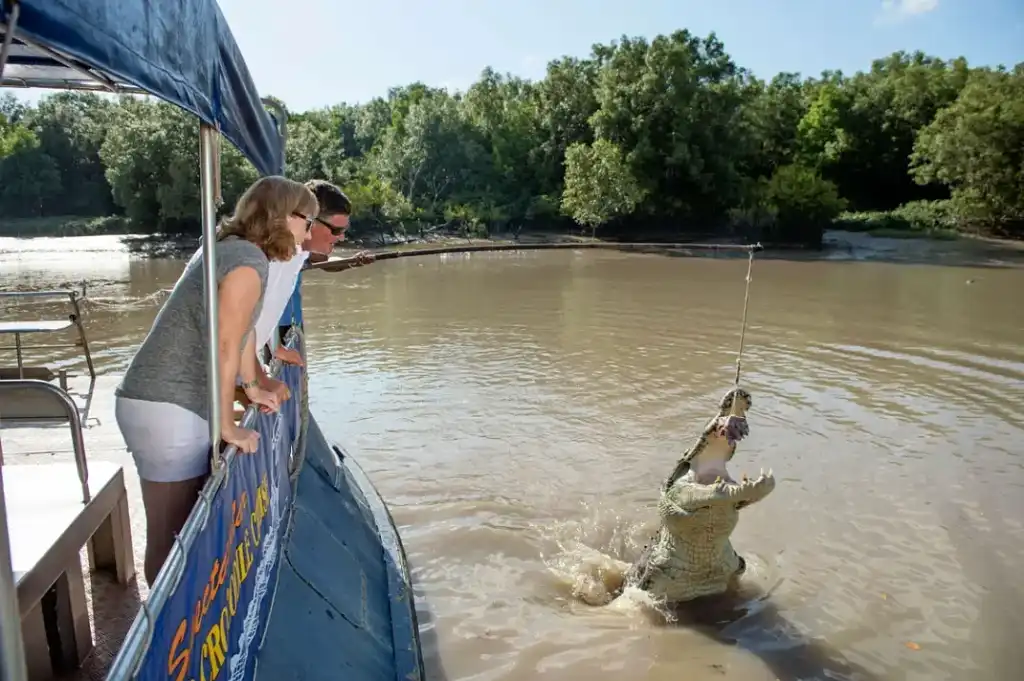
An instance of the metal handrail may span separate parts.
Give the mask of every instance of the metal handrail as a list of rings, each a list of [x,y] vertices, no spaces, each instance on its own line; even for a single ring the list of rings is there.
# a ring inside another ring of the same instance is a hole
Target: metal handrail
[[[76,464],[81,485],[83,503],[90,503],[91,495],[88,482],[88,470],[81,418],[77,405],[72,397],[66,391],[55,385],[46,381],[30,379],[14,379],[12,380],[0,380],[0,392],[20,390],[35,390],[48,393],[56,397],[63,407],[69,422]]]
[[[216,263],[216,220],[215,181],[217,161],[214,140],[217,134],[215,128],[203,122],[200,126],[200,163],[203,289],[206,318],[206,362],[209,411],[208,418],[209,438],[212,443],[220,443],[221,427],[219,339],[218,328],[218,283]],[[211,460],[211,470],[216,473],[224,462],[214,449]]]
[[[230,445],[219,458],[224,463],[213,471],[201,490],[199,498],[175,540],[173,548],[159,571],[146,600],[134,620],[107,674],[107,681],[121,681],[134,678],[146,652],[151,644],[157,620],[168,599],[177,587],[184,573],[187,554],[208,521],[215,497],[226,482],[238,453],[237,446]],[[245,411],[239,425],[244,428],[252,428],[255,424],[258,412],[256,405],[250,405]],[[273,378],[279,378],[283,364],[279,359],[273,359],[270,365],[268,374]],[[298,334],[290,333],[286,339],[285,347],[294,348],[298,345]]]
[[[2,468],[0,468],[0,526],[4,531],[0,532],[0,635],[0,681],[21,681],[27,678],[27,671],[15,580],[13,576],[11,550],[7,529],[6,503],[3,484]]]

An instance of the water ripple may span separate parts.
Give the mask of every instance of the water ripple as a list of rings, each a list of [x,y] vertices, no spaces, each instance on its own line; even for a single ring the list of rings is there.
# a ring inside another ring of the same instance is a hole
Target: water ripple
[[[735,368],[746,262],[727,258],[698,259],[569,251],[397,260],[336,275],[309,273],[304,288],[314,405],[321,426],[359,458],[391,505],[412,565],[429,655],[450,680],[787,679],[1008,679],[1020,674],[1024,602],[1017,568],[1023,560],[1024,419],[1018,406],[1024,396],[1024,309],[1004,292],[1022,289],[1024,271],[990,270],[976,287],[963,284],[979,275],[964,268],[772,261],[756,263],[742,378],[754,396],[750,433],[731,463],[736,472],[773,466],[780,481],[775,493],[745,513],[733,539],[750,564],[744,599],[734,612],[715,612],[710,624],[672,627],[633,611],[589,606],[574,597],[582,582],[611,590],[656,525],[657,486],[711,415]],[[43,287],[84,276],[94,281],[89,320],[94,357],[103,372],[122,370],[155,314],[161,291],[174,284],[182,263],[111,259],[96,271],[81,263],[49,274],[37,254],[3,255],[0,284]],[[6,308],[0,314],[52,316],[60,307]],[[70,350],[56,361],[80,368],[81,358]]]

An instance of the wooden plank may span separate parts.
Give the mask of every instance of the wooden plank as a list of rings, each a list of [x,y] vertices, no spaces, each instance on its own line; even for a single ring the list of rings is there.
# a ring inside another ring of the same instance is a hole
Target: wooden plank
[[[56,582],[56,610],[55,614],[57,638],[55,652],[61,670],[70,670],[78,668],[92,649],[93,641],[89,619],[85,589],[85,580],[79,556],[75,555],[68,563],[67,567]]]
[[[88,545],[88,555],[90,571],[105,571],[114,576],[117,582],[126,586],[135,575],[134,555],[127,492],[124,491],[112,513],[104,520]]]
[[[33,606],[28,612],[23,614],[21,622],[22,634],[26,657],[27,674],[29,681],[49,681],[54,675],[45,626],[41,601]]]

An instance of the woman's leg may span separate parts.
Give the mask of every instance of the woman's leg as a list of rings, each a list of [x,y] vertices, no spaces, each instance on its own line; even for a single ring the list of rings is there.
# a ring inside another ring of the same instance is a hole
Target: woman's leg
[[[180,532],[197,500],[207,476],[176,482],[157,482],[141,480],[142,493],[146,516],[146,539],[144,572],[147,583],[152,586],[160,570],[173,547],[176,535]]]
[[[182,528],[197,499],[209,473],[210,451],[207,421],[195,414],[175,405],[116,398],[115,415],[128,449],[132,454],[141,480],[147,532],[144,571],[148,583],[152,586],[160,569],[173,548],[175,538]]]

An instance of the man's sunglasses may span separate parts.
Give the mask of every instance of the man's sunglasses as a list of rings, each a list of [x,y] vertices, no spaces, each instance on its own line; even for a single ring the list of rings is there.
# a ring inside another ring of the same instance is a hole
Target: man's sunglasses
[[[342,236],[345,232],[346,228],[336,226],[319,216],[317,216],[312,219],[328,229],[334,237]]]
[[[329,230],[333,236],[338,237],[344,234],[346,228],[336,226],[319,216],[307,216],[298,212],[294,212],[293,215],[306,221],[305,231],[310,232],[313,222],[317,222]]]

